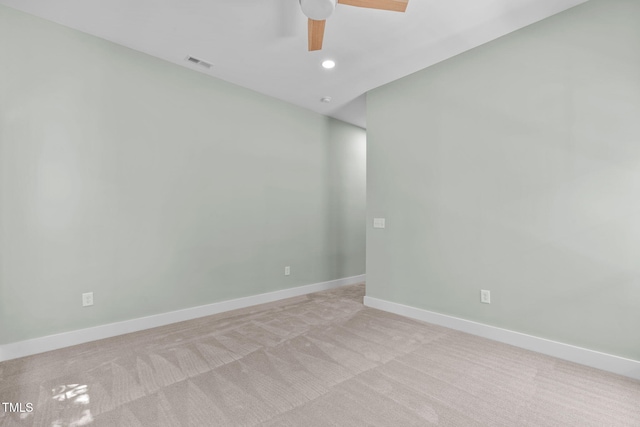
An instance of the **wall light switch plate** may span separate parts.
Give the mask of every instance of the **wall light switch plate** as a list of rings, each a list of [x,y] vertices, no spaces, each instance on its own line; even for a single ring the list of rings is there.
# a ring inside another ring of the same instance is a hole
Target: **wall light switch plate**
[[[85,306],[92,306],[93,304],[93,292],[88,292],[90,293],[83,293],[82,296],[82,305]]]
[[[285,266],[285,268],[284,272],[285,276],[289,276],[290,274],[290,266]]]
[[[376,228],[380,228],[384,229],[386,225],[385,222],[385,218],[374,218],[373,223],[373,227]]]
[[[491,302],[490,295],[490,291],[488,290],[481,290],[481,302],[483,303],[490,304]]]

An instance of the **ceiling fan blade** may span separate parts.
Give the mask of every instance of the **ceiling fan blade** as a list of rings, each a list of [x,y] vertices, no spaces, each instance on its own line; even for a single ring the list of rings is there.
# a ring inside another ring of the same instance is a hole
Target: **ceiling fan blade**
[[[405,12],[409,0],[338,0],[338,3],[352,6],[368,8],[384,10],[401,12]]]
[[[310,51],[321,50],[322,48],[324,32],[326,20],[316,20],[308,19],[308,50]]]

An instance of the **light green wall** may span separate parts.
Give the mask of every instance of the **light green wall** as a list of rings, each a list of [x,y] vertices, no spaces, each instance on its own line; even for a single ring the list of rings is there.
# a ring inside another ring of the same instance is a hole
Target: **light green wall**
[[[327,223],[324,228],[331,252],[329,269],[336,272],[339,277],[346,277],[365,273],[366,225],[366,132],[362,129],[338,120],[333,120],[326,139],[328,147],[329,189],[329,197],[325,206]]]
[[[365,225],[364,130],[46,21],[0,6],[0,299],[0,344],[245,296],[364,273]],[[94,291],[95,306],[81,308],[81,293]],[[291,265],[291,276],[284,277],[284,265]]]
[[[640,2],[633,0],[594,0],[368,93],[367,180],[367,296],[413,306],[634,359],[640,360],[640,139]],[[492,305],[480,304],[480,289],[492,290]],[[387,229],[371,228],[373,217],[387,217]]]

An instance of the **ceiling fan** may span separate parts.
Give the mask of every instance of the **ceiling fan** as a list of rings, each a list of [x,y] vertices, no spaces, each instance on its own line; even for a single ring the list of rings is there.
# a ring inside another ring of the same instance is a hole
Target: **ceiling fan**
[[[331,16],[335,9],[336,3],[353,6],[392,11],[405,12],[409,0],[299,0],[303,13],[309,18],[308,23],[308,51],[314,51],[322,49],[323,39],[326,19]]]

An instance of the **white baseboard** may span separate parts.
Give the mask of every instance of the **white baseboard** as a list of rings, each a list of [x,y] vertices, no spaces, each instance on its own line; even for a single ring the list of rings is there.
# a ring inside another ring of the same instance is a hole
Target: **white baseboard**
[[[625,376],[640,380],[640,361],[633,360],[546,339],[509,330],[421,309],[371,297],[365,295],[364,300],[365,306],[389,312],[414,319],[446,327],[511,345],[569,361]]]
[[[360,275],[307,285],[225,301],[124,321],[56,334],[13,343],[0,345],[0,362],[93,341],[179,322],[271,302],[353,284],[365,282],[366,275]]]

